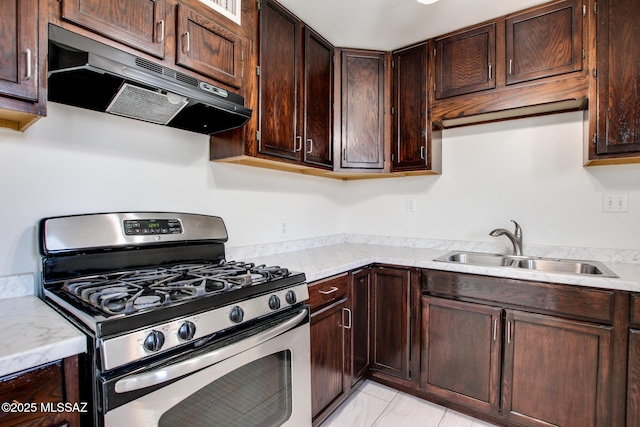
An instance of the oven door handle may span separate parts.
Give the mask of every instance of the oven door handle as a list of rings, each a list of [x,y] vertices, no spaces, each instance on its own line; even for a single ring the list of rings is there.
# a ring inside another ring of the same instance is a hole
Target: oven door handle
[[[306,308],[294,317],[272,328],[233,344],[218,349],[193,359],[186,360],[182,362],[157,370],[130,376],[117,381],[115,385],[115,393],[124,393],[142,389],[148,387],[157,385],[180,377],[205,368],[229,358],[258,345],[271,339],[289,330],[296,326],[308,316],[308,312]]]

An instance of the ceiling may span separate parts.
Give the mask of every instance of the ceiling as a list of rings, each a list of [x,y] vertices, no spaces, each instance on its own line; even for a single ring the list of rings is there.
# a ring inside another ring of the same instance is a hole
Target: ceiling
[[[412,0],[277,0],[281,4],[337,47],[361,48],[390,51],[462,28],[546,2],[548,0],[442,0],[428,6]]]

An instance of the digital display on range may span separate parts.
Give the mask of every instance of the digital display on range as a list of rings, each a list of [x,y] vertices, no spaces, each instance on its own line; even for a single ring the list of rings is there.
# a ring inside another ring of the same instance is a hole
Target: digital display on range
[[[168,234],[178,234],[183,232],[180,221],[173,219],[164,220],[144,219],[138,219],[136,220],[123,220],[123,226],[125,235],[145,235]]]

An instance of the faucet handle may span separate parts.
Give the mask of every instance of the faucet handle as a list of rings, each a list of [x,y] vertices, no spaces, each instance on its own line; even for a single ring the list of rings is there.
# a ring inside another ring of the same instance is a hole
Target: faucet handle
[[[521,240],[520,241],[522,240],[522,230],[520,226],[515,220],[511,220],[511,222],[513,222],[515,226],[515,231],[514,233],[517,238]]]

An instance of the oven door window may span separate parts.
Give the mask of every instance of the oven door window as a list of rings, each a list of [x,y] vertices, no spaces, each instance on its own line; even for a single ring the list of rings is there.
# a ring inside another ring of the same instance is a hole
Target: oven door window
[[[218,379],[192,394],[165,412],[159,420],[159,427],[174,427],[180,425],[192,427],[217,426],[242,427],[250,426],[271,427],[281,425],[290,418],[292,411],[291,350],[285,350],[261,358],[240,367]]]

